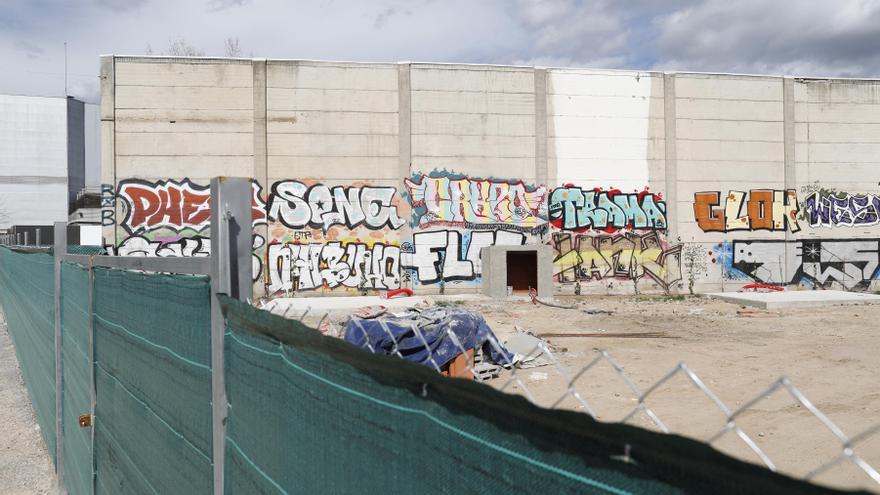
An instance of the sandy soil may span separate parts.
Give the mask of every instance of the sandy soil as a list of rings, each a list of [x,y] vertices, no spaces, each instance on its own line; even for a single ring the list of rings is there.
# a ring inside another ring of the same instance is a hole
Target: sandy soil
[[[607,350],[643,392],[681,362],[685,362],[732,411],[758,395],[783,375],[850,437],[880,423],[880,346],[878,340],[880,305],[840,306],[773,312],[749,309],[741,316],[737,305],[695,297],[684,298],[591,296],[579,298],[557,298],[557,302],[576,305],[576,309],[560,309],[533,305],[527,301],[498,303],[462,302],[463,307],[480,311],[503,342],[518,326],[537,335],[552,333],[567,335],[546,338],[560,351],[555,354],[572,375],[589,363],[599,350]],[[741,415],[737,422],[783,472],[800,477],[841,453],[840,442],[813,416],[783,389],[764,398]],[[646,403],[673,432],[705,440],[724,427],[724,414],[681,373],[651,394]],[[579,378],[574,387],[603,421],[619,421],[637,405],[636,397],[604,361]],[[566,394],[566,380],[550,366],[518,371],[520,379],[538,404],[548,406]],[[849,488],[863,488],[880,492],[880,487],[851,462],[845,462],[814,479],[820,483]],[[722,451],[753,462],[760,460],[737,436],[729,433],[712,444]],[[875,468],[880,469],[880,431],[855,447],[855,452]],[[628,422],[649,428],[658,428],[641,412]],[[558,407],[584,409],[570,394]],[[489,382],[499,388],[509,381],[509,373]],[[590,315],[584,310],[605,309],[613,314]],[[522,394],[522,388],[514,382],[505,390]]]
[[[0,313],[0,493],[22,495],[56,493],[56,483],[52,464],[38,427],[21,375],[11,339],[7,331],[5,320]]]

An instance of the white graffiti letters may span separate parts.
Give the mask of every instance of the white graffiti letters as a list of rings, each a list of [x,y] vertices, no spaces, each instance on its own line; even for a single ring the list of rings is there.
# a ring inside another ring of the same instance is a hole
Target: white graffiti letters
[[[423,284],[437,283],[441,281],[472,280],[481,275],[481,248],[494,245],[521,245],[525,243],[525,235],[519,232],[503,231],[480,231],[471,233],[469,242],[463,242],[461,233],[457,231],[444,231],[421,232],[413,235],[413,252],[406,255],[403,261],[403,267],[416,270],[419,281]],[[468,249],[463,250],[464,243]]]
[[[340,286],[384,290],[400,288],[400,247],[376,243],[371,247],[361,243],[352,243],[330,242],[325,244],[320,243],[300,244],[270,244],[268,248],[268,262],[269,288],[270,292],[293,290],[315,290],[325,286],[332,289]]]
[[[310,187],[299,181],[289,180],[274,183],[268,203],[268,213],[270,220],[278,220],[287,227],[299,229],[304,227],[319,228],[326,232],[332,225],[342,225],[348,228],[355,228],[362,225],[374,230],[389,227],[396,230],[406,222],[398,216],[397,207],[392,204],[396,188],[390,187],[348,187],[338,186],[330,187],[319,184]]]

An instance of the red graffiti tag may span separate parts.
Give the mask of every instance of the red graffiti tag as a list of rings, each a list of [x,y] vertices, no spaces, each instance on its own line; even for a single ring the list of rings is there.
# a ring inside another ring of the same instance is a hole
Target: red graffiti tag
[[[188,228],[200,233],[210,225],[210,187],[195,184],[187,179],[180,181],[171,180],[152,183],[135,179],[119,182],[118,195],[127,211],[122,226],[130,233],[149,231],[165,228],[178,232]],[[255,224],[264,223],[266,219],[265,204],[260,197],[260,186],[253,182],[252,217]]]

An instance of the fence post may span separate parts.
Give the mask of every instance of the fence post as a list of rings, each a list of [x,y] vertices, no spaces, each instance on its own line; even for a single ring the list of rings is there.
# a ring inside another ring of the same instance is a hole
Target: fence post
[[[96,458],[94,450],[95,429],[97,428],[95,413],[96,405],[96,393],[95,370],[96,363],[95,356],[95,300],[94,293],[95,285],[94,256],[89,257],[88,274],[88,281],[89,287],[88,291],[89,335],[89,374],[90,396],[90,413],[92,420],[92,426],[90,429],[90,444],[89,451],[91,455],[91,493],[94,494],[96,489]]]
[[[54,332],[55,354],[55,402],[56,424],[56,470],[60,493],[66,493],[63,476],[63,434],[62,411],[62,363],[61,316],[61,262],[67,251],[67,229],[66,222],[54,222],[54,229]]]
[[[221,178],[211,180],[211,332],[212,406],[212,419],[213,429],[212,442],[214,495],[224,495],[225,438],[227,409],[224,373],[224,343],[225,323],[216,295],[221,293],[243,300],[249,300],[252,295],[252,264],[251,260],[252,242],[252,187],[250,178]]]

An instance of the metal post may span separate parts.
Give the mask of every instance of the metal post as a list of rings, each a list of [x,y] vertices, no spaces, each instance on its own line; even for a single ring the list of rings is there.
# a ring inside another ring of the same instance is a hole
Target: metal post
[[[252,243],[251,180],[247,178],[213,178],[211,182],[211,303],[212,395],[214,495],[224,495],[225,439],[227,408],[224,373],[224,343],[225,323],[216,295],[222,293],[245,301],[252,297],[252,272],[251,255]]]
[[[88,270],[89,287],[88,294],[89,332],[89,374],[90,396],[90,412],[92,420],[92,425],[90,433],[91,475],[91,481],[92,489],[91,493],[95,493],[96,476],[97,468],[96,470],[94,447],[95,431],[97,427],[96,416],[96,393],[95,370],[96,363],[95,354],[95,299],[94,295],[95,285],[94,258],[90,256]]]
[[[54,333],[55,351],[55,402],[56,424],[56,471],[60,492],[65,492],[63,477],[63,436],[62,413],[62,362],[61,319],[61,262],[67,250],[67,229],[66,222],[55,222],[54,227],[54,303],[55,329]]]

